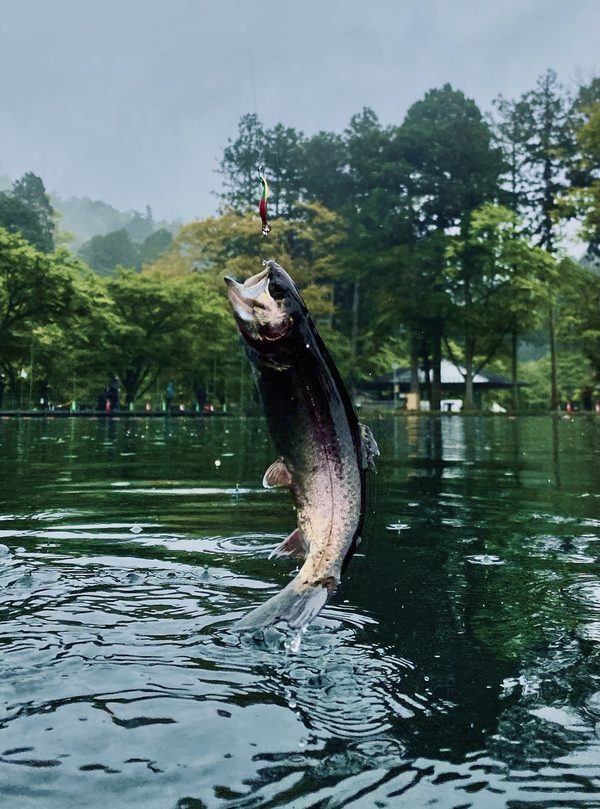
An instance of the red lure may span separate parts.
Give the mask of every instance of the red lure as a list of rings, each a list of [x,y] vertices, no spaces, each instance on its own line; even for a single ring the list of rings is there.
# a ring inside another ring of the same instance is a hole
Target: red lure
[[[261,198],[259,204],[259,211],[262,223],[262,234],[266,237],[269,233],[272,227],[268,224],[267,217],[268,184],[264,176],[261,173],[260,178],[263,186]]]

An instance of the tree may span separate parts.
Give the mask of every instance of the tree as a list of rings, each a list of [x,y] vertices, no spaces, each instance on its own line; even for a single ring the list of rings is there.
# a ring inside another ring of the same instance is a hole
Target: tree
[[[536,88],[523,96],[522,101],[526,106],[529,122],[526,132],[525,148],[527,153],[528,193],[527,205],[533,234],[539,245],[550,252],[555,252],[560,193],[566,188],[564,156],[568,148],[567,123],[569,99],[563,86],[559,83],[555,71],[548,70],[538,80]],[[548,326],[550,346],[551,388],[551,410],[559,408],[557,373],[555,326],[555,310],[551,305],[548,314]]]
[[[257,206],[261,191],[258,176],[261,166],[270,186],[270,210],[275,218],[279,217],[290,218],[294,216],[296,202],[301,198],[304,135],[292,128],[277,124],[271,129],[265,129],[255,114],[243,115],[238,124],[238,137],[225,148],[219,169],[224,178],[225,191],[220,197],[237,212],[244,213]]]
[[[177,378],[201,358],[223,355],[226,345],[230,347],[235,331],[223,296],[219,296],[201,276],[195,274],[184,277],[166,277],[156,270],[141,275],[132,270],[119,268],[116,277],[100,279],[100,289],[96,291],[96,304],[81,340],[79,352],[80,360],[107,375],[116,374],[124,388],[127,406],[131,404],[163,377]]]
[[[446,259],[449,237],[439,230],[411,245],[398,246],[381,255],[376,265],[376,272],[379,277],[377,305],[376,332],[380,339],[385,335],[406,338],[411,371],[411,392],[416,393],[420,392],[419,373],[420,358],[425,371],[426,383],[431,402],[431,384],[430,375],[435,341],[439,322],[446,322],[450,316],[452,305],[447,289],[445,273]]]
[[[436,230],[443,234],[452,228],[459,227],[465,243],[469,232],[471,212],[480,205],[497,197],[499,177],[504,169],[501,151],[492,144],[491,132],[475,103],[447,84],[442,88],[429,91],[423,100],[416,103],[409,110],[399,132],[405,158],[411,168],[411,191],[417,231],[424,235]],[[439,316],[432,319],[429,325],[433,368],[432,407],[439,410],[441,394],[441,345],[445,330],[445,321]],[[471,258],[465,254],[464,261],[468,262]]]
[[[145,216],[134,210],[130,223],[129,221],[125,227],[133,242],[142,242],[153,234],[154,227],[151,208],[147,206]]]
[[[487,203],[471,213],[467,240],[457,236],[451,240],[448,251],[451,263],[447,271],[448,283],[455,309],[454,319],[462,338],[466,393],[465,409],[473,409],[473,376],[495,356],[507,335],[512,334],[513,391],[515,408],[517,404],[517,337],[540,326],[536,315],[542,305],[548,305],[551,283],[557,276],[555,261],[550,254],[538,247],[532,247],[525,238],[518,238],[516,216],[507,208]],[[480,357],[475,371],[476,356]]]
[[[137,267],[141,269],[144,264],[152,264],[158,259],[160,255],[167,251],[171,246],[173,238],[169,230],[164,228],[156,231],[148,236],[139,247]]]
[[[40,228],[40,238],[36,246],[44,252],[49,253],[54,250],[55,213],[45,189],[41,178],[29,171],[19,180],[14,183],[12,194],[17,199],[24,203],[34,212],[38,219]]]
[[[313,316],[319,320],[320,328],[334,353],[346,350],[345,340],[331,328],[331,321],[336,309],[333,298],[333,283],[339,272],[336,263],[336,251],[346,236],[342,218],[317,203],[300,205],[292,220],[278,219],[272,221],[273,229],[267,240],[261,236],[258,216],[249,213],[242,216],[229,209],[220,218],[213,217],[184,225],[174,240],[172,249],[163,255],[150,267],[144,269],[142,274],[155,271],[166,277],[181,278],[198,275],[221,299],[233,329],[233,321],[230,317],[223,277],[228,274],[240,280],[255,274],[261,270],[261,253],[267,258],[275,257],[290,273],[299,286]],[[220,360],[216,373],[220,387],[236,385],[239,378],[239,352],[234,351]],[[339,352],[336,357],[345,365],[345,357]]]
[[[11,233],[18,233],[34,247],[41,249],[45,242],[43,232],[36,212],[23,201],[15,197],[10,193],[0,192],[0,226]]]
[[[557,337],[569,348],[580,350],[589,363],[589,380],[600,384],[600,291],[600,277],[570,259],[566,258],[560,262],[560,296],[558,306],[558,318]]]
[[[117,266],[132,267],[138,265],[138,250],[127,230],[125,228],[103,235],[95,235],[79,249],[79,255],[94,271],[103,276],[112,274]]]
[[[12,191],[0,193],[0,226],[13,233],[19,233],[36,248],[46,253],[52,252],[54,248],[55,213],[46,194],[42,180],[30,172],[14,183]]]
[[[292,128],[277,124],[271,129],[267,129],[264,133],[264,149],[261,161],[270,184],[273,218],[282,217],[288,219],[293,217],[295,213],[295,206],[301,196],[301,171],[303,135]]]
[[[222,201],[235,210],[240,211],[245,211],[257,204],[260,193],[258,189],[257,174],[264,149],[263,127],[256,114],[248,114],[241,117],[238,126],[238,138],[234,141],[228,139],[228,145],[224,150],[222,159],[219,165],[219,172],[223,177],[224,191],[221,195]]]
[[[303,142],[299,168],[302,198],[309,202],[319,202],[330,210],[339,211],[352,199],[352,180],[350,176],[348,163],[349,157],[345,138],[335,133],[322,131]]]
[[[568,151],[566,155],[567,175],[570,185],[558,201],[560,215],[566,218],[578,217],[581,221],[580,238],[588,244],[588,256],[591,260],[600,258],[600,78],[595,78],[589,85],[581,87],[572,105],[568,119],[567,127],[569,138]]]
[[[497,112],[497,116],[493,123],[494,136],[503,153],[505,166],[502,176],[502,193],[500,197],[501,202],[517,216],[524,216],[527,210],[528,198],[528,186],[525,170],[528,160],[526,145],[529,136],[530,118],[528,104],[524,101],[507,100],[500,96],[493,102]]]
[[[11,234],[0,227],[0,367],[13,383],[20,369],[29,366],[33,330],[45,330],[58,326],[64,326],[74,306],[77,277],[81,270],[79,263],[65,250],[60,250],[50,256],[38,250],[17,234]]]

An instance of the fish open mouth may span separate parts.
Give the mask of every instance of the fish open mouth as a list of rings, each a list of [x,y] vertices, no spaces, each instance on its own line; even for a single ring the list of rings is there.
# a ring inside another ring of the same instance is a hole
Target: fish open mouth
[[[267,267],[241,284],[230,277],[225,278],[228,288],[229,299],[240,329],[246,338],[266,343],[273,343],[286,336],[291,325],[291,320],[287,314],[285,304],[280,300],[276,300],[271,294],[269,288],[271,277],[271,268]]]
[[[249,323],[253,321],[255,316],[255,309],[261,298],[265,304],[268,298],[272,300],[268,290],[269,278],[269,268],[266,268],[259,273],[247,279],[244,283],[239,283],[227,275],[224,279],[228,287],[228,295],[235,314],[242,320]]]

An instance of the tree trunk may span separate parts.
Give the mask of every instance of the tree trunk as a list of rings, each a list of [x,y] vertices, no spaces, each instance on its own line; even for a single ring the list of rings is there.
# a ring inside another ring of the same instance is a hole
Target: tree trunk
[[[511,336],[512,369],[512,405],[515,412],[519,411],[518,369],[518,338],[517,333],[514,329]]]
[[[353,360],[356,358],[357,350],[358,328],[358,317],[360,297],[359,277],[358,272],[355,279],[352,304],[351,347],[351,356]]]
[[[556,351],[555,328],[555,311],[553,306],[551,306],[549,316],[549,330],[550,348],[551,370],[551,411],[557,411],[560,407],[560,403],[558,391],[557,380]]]
[[[420,393],[420,389],[418,372],[419,368],[419,356],[418,349],[419,345],[417,335],[415,331],[411,331],[410,338],[410,392],[418,394]]]
[[[442,357],[441,350],[441,331],[437,329],[433,339],[432,355],[433,373],[433,379],[432,383],[430,404],[431,410],[439,411],[441,408],[441,361]]]
[[[468,334],[465,339],[465,398],[464,409],[471,412],[474,408],[473,383],[473,343]]]
[[[138,380],[137,375],[129,369],[127,369],[122,381],[125,389],[125,397],[126,405],[128,409],[135,400],[138,386]]]

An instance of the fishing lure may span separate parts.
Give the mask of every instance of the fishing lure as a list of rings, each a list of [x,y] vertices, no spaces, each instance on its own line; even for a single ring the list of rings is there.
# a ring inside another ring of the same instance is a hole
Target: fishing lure
[[[268,224],[267,217],[268,186],[268,185],[261,166],[259,170],[259,177],[262,183],[262,193],[259,205],[259,211],[262,223],[262,236],[267,237],[272,227]]]

